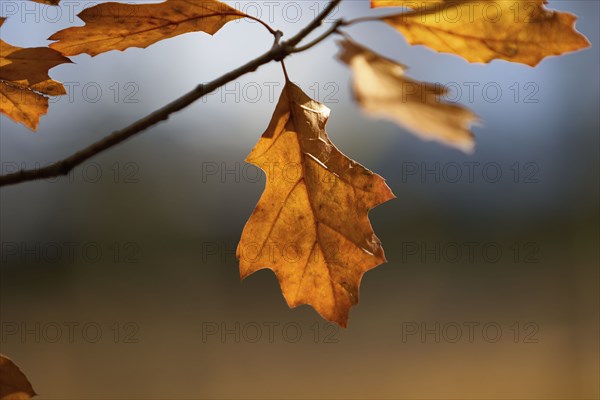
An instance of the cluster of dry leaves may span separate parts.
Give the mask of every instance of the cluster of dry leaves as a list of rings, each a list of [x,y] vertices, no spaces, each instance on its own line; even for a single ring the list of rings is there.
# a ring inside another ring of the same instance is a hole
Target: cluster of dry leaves
[[[310,98],[286,78],[286,84],[269,126],[246,160],[259,166],[269,165],[266,189],[244,229],[238,250],[242,278],[264,267],[273,270],[278,278],[285,298],[291,307],[310,304],[327,320],[346,326],[350,307],[357,303],[360,281],[364,273],[385,261],[383,249],[368,220],[369,209],[394,198],[384,179],[348,158],[331,143],[325,129],[330,110]],[[55,41],[49,47],[19,48],[0,40],[0,112],[35,131],[41,116],[47,112],[49,96],[66,95],[64,85],[50,78],[48,71],[58,65],[71,62],[68,57],[85,53],[94,56],[108,51],[147,46],[184,33],[201,31],[212,35],[228,22],[248,16],[217,0],[168,0],[157,4],[106,3],[88,8],[79,15],[86,25],[58,31],[48,39]],[[590,45],[587,39],[574,29],[574,15],[547,9],[544,0],[371,0],[371,7],[399,7],[394,14],[368,19],[384,22],[402,34],[409,43],[424,45],[435,51],[455,54],[470,62],[488,62],[498,59],[534,66],[546,57],[582,49]],[[474,113],[464,107],[442,101],[445,89],[437,85],[413,80],[406,76],[407,67],[358,44],[343,34],[338,58],[352,69],[354,98],[367,113],[389,119],[427,140],[437,140],[466,151],[473,149],[473,136],[469,128],[477,119]],[[0,398],[26,398],[33,393],[30,384],[16,388],[23,393],[11,397],[3,381]],[[3,376],[22,376],[9,359],[0,358]],[[289,180],[288,165],[298,165],[298,174]],[[30,0],[57,6],[60,0]],[[253,250],[252,256],[246,256],[248,248]],[[460,15],[457,20],[447,15]]]

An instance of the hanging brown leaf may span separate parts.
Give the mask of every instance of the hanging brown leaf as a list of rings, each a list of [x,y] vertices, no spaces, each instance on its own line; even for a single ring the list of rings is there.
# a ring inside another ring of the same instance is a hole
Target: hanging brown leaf
[[[27,400],[36,395],[30,383],[24,374],[12,360],[0,354],[0,400]]]
[[[190,32],[202,31],[212,35],[228,22],[245,16],[246,15],[219,1],[213,0],[192,1],[188,0],[168,0],[162,3],[154,4],[137,4],[105,3],[86,9],[78,15],[86,24],[85,26],[68,28],[51,35],[50,40],[59,40],[49,46],[69,56],[85,53],[93,56],[112,50],[124,50],[131,47],[145,48],[159,41]]]
[[[353,72],[353,89],[355,98],[365,111],[372,115],[387,118],[410,130],[426,140],[436,140],[468,152],[472,150],[474,145],[473,136],[469,129],[470,125],[477,120],[476,115],[469,110],[460,106],[443,102],[441,97],[447,93],[446,89],[439,85],[416,81],[404,76],[406,67],[381,56],[358,44],[346,40],[338,43],[343,51],[337,57],[343,62],[350,66]]]
[[[545,57],[579,50],[589,46],[587,39],[574,29],[576,17],[572,14],[550,10],[544,7],[546,0],[452,0],[440,1],[373,0],[372,5],[376,7],[385,6],[408,6],[416,10],[382,19],[401,32],[411,44],[421,44],[438,51],[459,55],[471,62],[489,62],[495,58],[535,66]]]
[[[264,169],[267,175],[266,189],[245,227],[237,251],[242,279],[258,270],[268,268],[275,272],[288,305],[294,307],[303,304],[310,304],[326,319],[346,327],[350,307],[358,302],[360,279],[365,272],[386,261],[379,239],[375,236],[368,218],[368,210],[394,197],[384,179],[348,158],[331,143],[325,130],[330,111],[327,107],[311,99],[292,83],[287,83],[268,128],[246,160]]]
[[[31,129],[36,131],[41,115],[47,114],[48,106],[48,96],[66,95],[66,90],[62,84],[51,79],[48,74],[49,69],[61,64],[71,61],[56,51],[46,47],[32,48],[19,48],[0,40],[0,111],[15,121],[23,124]],[[0,18],[0,27],[4,21],[4,18]]]

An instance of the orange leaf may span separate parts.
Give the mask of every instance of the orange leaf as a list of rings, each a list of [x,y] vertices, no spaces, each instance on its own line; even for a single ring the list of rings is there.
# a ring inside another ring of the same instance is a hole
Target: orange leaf
[[[63,84],[51,79],[48,74],[49,69],[61,64],[71,61],[56,51],[46,47],[32,48],[19,48],[0,40],[0,112],[8,116],[15,121],[23,124],[31,129],[36,131],[41,115],[47,114],[48,106],[48,96],[55,96],[67,94]],[[4,18],[0,18],[0,27],[4,21]]]
[[[589,46],[588,40],[574,29],[576,17],[571,14],[550,10],[544,7],[546,0],[451,0],[441,1],[373,0],[372,7],[393,6],[409,6],[415,10],[382,19],[402,33],[411,44],[421,44],[440,52],[456,54],[471,62],[489,62],[495,58],[535,66],[545,57],[579,50]]]
[[[0,354],[0,400],[27,400],[36,395],[30,383],[24,374],[14,362],[8,358]]]
[[[212,35],[228,22],[245,16],[246,15],[219,1],[211,0],[190,1],[186,0],[168,0],[162,3],[154,4],[140,4],[106,3],[85,9],[78,15],[86,24],[85,26],[68,28],[51,35],[50,40],[59,40],[49,46],[65,55],[76,55],[84,53],[94,56],[112,50],[124,50],[131,47],[145,48],[161,40],[174,37],[189,32],[202,31]]]
[[[448,92],[439,85],[416,81],[404,76],[406,67],[379,55],[364,47],[346,40],[339,43],[343,51],[337,56],[340,60],[350,66],[353,72],[353,89],[355,98],[365,111],[372,115],[385,117],[412,131],[426,140],[436,140],[468,152],[474,147],[473,136],[469,129],[470,124],[478,120],[476,115],[469,110],[457,105],[442,102],[440,97]]]
[[[309,98],[295,85],[288,82],[280,99],[268,128],[246,160],[264,169],[267,175],[266,189],[245,227],[237,251],[242,279],[258,270],[268,268],[275,272],[288,305],[294,307],[303,304],[310,304],[326,319],[346,327],[350,307],[358,302],[360,280],[365,272],[386,261],[379,239],[375,236],[368,218],[368,210],[395,197],[384,179],[348,158],[331,143],[325,130],[330,111],[327,107]]]

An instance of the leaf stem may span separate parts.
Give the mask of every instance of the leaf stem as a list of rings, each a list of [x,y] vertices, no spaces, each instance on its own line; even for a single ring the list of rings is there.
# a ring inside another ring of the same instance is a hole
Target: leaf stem
[[[284,60],[281,60],[280,62],[286,81],[286,82],[290,82],[290,79],[287,70]]]
[[[245,15],[245,18],[255,21],[259,23],[265,27],[273,36],[277,37],[279,31],[271,27],[271,26],[261,19],[253,16],[247,15]]]

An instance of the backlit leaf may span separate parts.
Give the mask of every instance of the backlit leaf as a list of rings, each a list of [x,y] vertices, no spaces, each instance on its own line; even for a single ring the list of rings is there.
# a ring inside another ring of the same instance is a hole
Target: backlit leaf
[[[61,83],[51,79],[48,74],[49,69],[61,64],[71,61],[56,51],[46,47],[30,48],[22,48],[13,46],[0,39],[0,111],[15,121],[23,124],[31,129],[36,131],[41,115],[47,114],[48,106],[48,96],[57,96],[66,94],[66,90]],[[0,18],[0,27],[4,21],[4,18]]]
[[[72,27],[58,32],[51,36],[49,40],[58,40],[49,46],[68,56],[86,53],[93,56],[112,50],[124,50],[131,47],[145,48],[159,41],[190,32],[202,31],[212,35],[228,22],[245,16],[246,15],[219,1],[213,0],[169,0],[156,4],[141,4],[105,3],[88,8],[83,11],[78,15],[87,25],[80,27]]]
[[[545,57],[579,50],[589,46],[587,39],[574,29],[576,17],[572,14],[550,10],[545,7],[545,0],[453,0],[439,1],[373,0],[372,5],[376,7],[387,6],[408,6],[415,10],[382,19],[402,33],[411,44],[421,44],[440,52],[452,53],[463,57],[470,62],[489,62],[495,58],[535,66]]]
[[[330,111],[327,107],[309,98],[295,85],[288,82],[279,101],[269,127],[246,160],[264,169],[267,176],[267,184],[264,193],[245,227],[237,251],[242,279],[258,270],[268,268],[275,272],[288,305],[294,307],[303,304],[310,304],[326,319],[346,327],[350,307],[358,302],[360,280],[365,272],[386,261],[379,239],[375,236],[368,218],[368,210],[393,198],[393,194],[382,178],[345,156],[331,143],[325,130]]]

